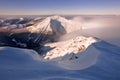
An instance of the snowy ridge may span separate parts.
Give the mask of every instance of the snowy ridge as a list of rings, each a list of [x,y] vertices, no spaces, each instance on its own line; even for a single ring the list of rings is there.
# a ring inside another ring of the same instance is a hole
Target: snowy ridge
[[[60,59],[66,55],[70,55],[72,57],[71,53],[72,54],[77,54],[86,50],[88,47],[89,46],[93,43],[96,43],[97,41],[97,40],[91,37],[85,38],[87,37],[79,36],[78,37],[65,41],[58,42],[54,43],[45,44],[45,46],[49,46],[49,47],[53,48],[53,49],[47,52],[44,58],[44,59],[48,60],[52,60],[55,59],[56,61],[56,57],[58,60],[60,57]],[[44,52],[44,47],[43,50]],[[45,51],[47,50],[46,48]]]
[[[81,29],[81,23],[79,22],[78,24],[77,22],[70,20],[65,19],[64,17],[58,16],[52,16],[45,18],[43,21],[36,24],[32,26],[27,28],[30,32],[39,32],[37,33],[41,32],[41,30],[45,29],[45,33],[54,33],[58,34],[69,33],[76,30]],[[77,25],[75,24],[77,23]]]
[[[58,65],[64,68],[69,69],[81,69],[79,70],[87,68],[95,64],[96,64],[96,63],[98,59],[99,54],[100,56],[100,51],[95,48],[92,44],[94,44],[100,42],[101,42],[101,40],[96,38],[90,37],[78,36],[78,37],[68,40],[54,43],[44,44],[46,45],[42,48],[43,50],[41,51],[45,52],[43,51],[47,51],[45,55],[42,56],[43,59],[40,60],[47,61],[54,61],[58,63]]]

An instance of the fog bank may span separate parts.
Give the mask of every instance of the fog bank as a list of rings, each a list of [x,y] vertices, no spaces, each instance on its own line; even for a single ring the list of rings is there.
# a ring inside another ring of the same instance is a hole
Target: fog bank
[[[76,26],[78,22],[80,22],[82,27],[82,30],[78,30],[68,34],[63,35],[59,40],[65,40],[78,36],[88,36],[97,37],[104,40],[116,45],[120,46],[120,21],[119,23],[120,19],[120,16],[81,16],[83,17],[78,16],[76,17],[75,17],[71,20],[76,21]]]

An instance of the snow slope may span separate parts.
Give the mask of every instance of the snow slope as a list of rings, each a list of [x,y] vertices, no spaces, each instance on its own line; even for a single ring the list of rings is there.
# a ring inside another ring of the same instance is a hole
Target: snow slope
[[[52,60],[44,61],[41,60],[42,57],[35,52],[31,50],[22,49],[7,47],[0,47],[0,80],[119,80],[120,78],[120,62],[119,64],[120,58],[120,47],[113,45],[104,41],[92,38],[86,38],[87,39],[86,42],[93,41],[84,51],[76,53],[75,54],[71,59],[67,57],[70,57],[70,55],[63,55],[62,59],[61,60],[59,59],[56,61]],[[76,43],[76,45],[78,44],[80,43]],[[63,45],[63,47],[65,46],[67,45]],[[76,56],[78,57],[76,58],[75,56]],[[86,37],[82,37],[84,38]],[[79,40],[78,38],[77,40]],[[53,55],[55,55],[54,53]]]

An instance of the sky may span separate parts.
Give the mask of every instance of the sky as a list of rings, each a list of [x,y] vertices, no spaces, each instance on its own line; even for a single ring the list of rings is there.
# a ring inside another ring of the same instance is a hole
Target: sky
[[[106,14],[110,14],[119,15],[120,13],[120,0],[0,0],[0,15],[45,15],[62,14],[78,14],[76,15],[83,14],[104,14],[102,15]]]

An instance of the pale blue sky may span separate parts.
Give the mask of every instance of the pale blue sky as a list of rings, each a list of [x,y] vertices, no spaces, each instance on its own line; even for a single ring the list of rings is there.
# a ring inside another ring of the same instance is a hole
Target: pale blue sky
[[[25,14],[33,15],[50,14],[120,14],[120,0],[0,0],[0,14],[17,15],[27,15]]]

